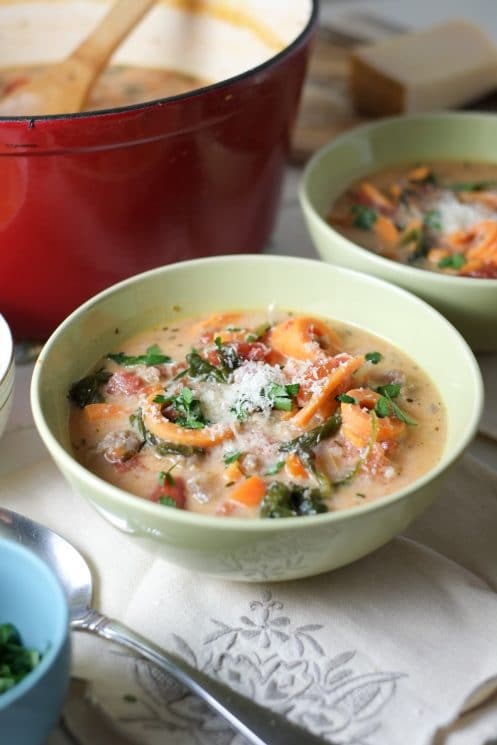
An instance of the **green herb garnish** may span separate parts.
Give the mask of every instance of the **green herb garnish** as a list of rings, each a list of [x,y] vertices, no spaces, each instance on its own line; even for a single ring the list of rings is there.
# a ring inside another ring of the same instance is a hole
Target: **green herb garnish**
[[[497,181],[488,180],[486,181],[460,182],[452,184],[447,185],[443,188],[449,189],[453,191],[481,191],[489,189],[493,189],[497,188]]]
[[[341,419],[340,414],[336,411],[327,421],[320,425],[287,442],[280,444],[279,449],[282,452],[288,452],[297,451],[298,453],[305,452],[310,452],[322,441],[334,435],[339,429],[341,425]]]
[[[271,466],[266,470],[264,474],[265,476],[269,476],[274,475],[281,471],[285,464],[285,460],[280,460]]]
[[[173,498],[169,496],[162,496],[164,497],[159,497],[158,503],[163,506],[177,508],[177,504],[174,498]]]
[[[34,649],[27,648],[23,643],[17,628],[12,623],[4,623],[0,625],[0,694],[9,690],[22,680],[38,665],[41,660],[41,656],[40,652]]]
[[[192,350],[186,357],[186,359],[188,366],[187,370],[182,372],[181,375],[189,374],[193,378],[194,378],[206,381],[208,380],[223,383],[227,383],[229,375],[226,371],[212,364],[202,357],[200,355],[196,350]]]
[[[451,268],[457,270],[461,269],[465,265],[466,261],[464,254],[460,253],[456,253],[442,258],[438,263],[438,268]]]
[[[154,448],[158,455],[163,456],[174,454],[181,455],[187,457],[204,453],[204,449],[175,443],[170,443],[158,438],[146,429],[143,419],[141,409],[138,409],[135,413],[130,415],[129,419],[130,423],[138,433],[142,441],[142,447],[147,444]]]
[[[112,373],[106,371],[102,368],[96,372],[85,377],[74,383],[70,388],[68,394],[68,398],[79,407],[83,408],[88,404],[104,402],[104,398],[100,391],[100,386],[106,383],[112,377]]]
[[[284,385],[280,385],[272,382],[264,391],[266,396],[272,403],[274,409],[286,411],[290,411],[292,407],[292,400],[298,393],[300,389],[300,385],[297,383]]]
[[[301,516],[314,515],[321,513],[328,512],[328,508],[324,502],[323,497],[319,489],[311,488],[293,484],[287,485],[280,482],[273,482],[269,486],[265,496],[261,505],[260,516],[263,518],[277,518]]]
[[[379,363],[382,359],[383,357],[381,353],[374,351],[365,354],[365,360],[375,365]]]
[[[162,353],[158,345],[156,344],[148,347],[145,354],[135,356],[122,353],[112,354],[108,354],[107,358],[122,366],[130,366],[141,365],[152,366],[171,362],[172,361],[171,357]]]
[[[208,422],[202,413],[200,400],[194,398],[193,391],[187,387],[183,387],[178,395],[170,397],[159,395],[154,398],[155,402],[166,405],[173,410],[176,416],[174,423],[184,428],[191,429],[202,429]]]
[[[356,404],[358,403],[357,399],[347,394],[343,393],[342,394],[338,394],[335,398],[338,402],[345,403]]]
[[[158,475],[159,485],[164,486],[167,484],[174,486],[176,482],[171,472],[179,464],[175,463],[166,471],[160,471]]]
[[[242,454],[241,451],[230,451],[232,452],[228,452],[224,453],[223,458],[224,464],[227,465],[231,464],[237,461],[238,461]]]
[[[401,387],[399,384],[386,384],[377,388],[377,392],[381,395],[376,404],[374,410],[377,416],[381,418],[392,415],[396,416],[399,420],[410,426],[414,426],[418,423],[410,417],[395,403],[393,399],[397,398],[400,393]]]
[[[378,215],[377,211],[373,208],[362,205],[354,205],[350,208],[353,215],[353,225],[358,228],[364,230],[370,230],[373,226],[377,219]]]
[[[441,215],[440,210],[433,209],[426,212],[423,222],[427,229],[435,231],[442,231]]]

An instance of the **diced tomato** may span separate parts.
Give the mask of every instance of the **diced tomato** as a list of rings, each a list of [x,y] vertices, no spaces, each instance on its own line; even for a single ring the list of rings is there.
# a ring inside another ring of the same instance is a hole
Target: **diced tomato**
[[[109,394],[117,394],[130,395],[135,394],[142,390],[146,384],[137,374],[124,371],[118,371],[113,374],[106,386],[106,392]]]
[[[160,498],[169,498],[175,501],[177,509],[185,509],[186,505],[186,482],[180,477],[173,476],[173,483],[168,483],[166,479],[164,484],[159,484],[155,489],[151,497],[151,501],[159,502]]]
[[[243,360],[256,361],[266,361],[271,351],[266,345],[261,342],[253,342],[235,341],[229,344],[229,345],[234,351],[236,355]],[[210,363],[219,367],[222,361],[217,349],[213,349],[208,353],[207,358]]]
[[[465,276],[476,278],[491,279],[497,279],[497,265],[496,265],[489,262],[484,264],[478,269],[472,272]]]

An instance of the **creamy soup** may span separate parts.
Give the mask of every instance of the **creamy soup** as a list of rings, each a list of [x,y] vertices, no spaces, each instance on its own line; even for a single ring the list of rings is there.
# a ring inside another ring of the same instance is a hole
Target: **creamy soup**
[[[421,268],[450,275],[497,279],[497,165],[483,163],[442,161],[429,163],[402,165],[375,173],[351,186],[334,204],[328,219],[331,225],[352,241],[386,258]]]
[[[117,343],[116,348],[97,363],[91,373],[73,384],[68,394],[71,401],[70,433],[75,455],[82,464],[102,478],[136,495],[168,507],[222,516],[279,518],[340,510],[373,501],[402,488],[433,467],[440,458],[445,438],[445,412],[438,392],[429,378],[407,355],[385,341],[361,329],[333,321],[285,312],[229,312],[163,325]]]
[[[133,105],[143,102],[178,95],[210,84],[211,82],[173,70],[134,67],[122,65],[114,65],[106,69],[98,79],[92,89],[84,110],[88,111]],[[7,95],[23,84],[45,71],[44,66],[34,67],[16,67],[0,69],[0,97]]]

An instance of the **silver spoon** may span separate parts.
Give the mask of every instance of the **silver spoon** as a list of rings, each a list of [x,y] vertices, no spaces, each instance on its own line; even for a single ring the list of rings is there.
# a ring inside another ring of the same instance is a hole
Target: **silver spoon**
[[[256,745],[325,745],[322,739],[302,729],[285,718],[262,707],[249,699],[238,694],[225,685],[207,676],[187,663],[162,649],[117,621],[108,618],[91,607],[92,581],[90,570],[83,556],[66,540],[48,528],[15,512],[0,507],[0,536],[12,539],[26,546],[47,562],[59,579],[68,598],[71,629],[93,633],[137,652],[160,667],[201,698],[229,722],[232,727]]]

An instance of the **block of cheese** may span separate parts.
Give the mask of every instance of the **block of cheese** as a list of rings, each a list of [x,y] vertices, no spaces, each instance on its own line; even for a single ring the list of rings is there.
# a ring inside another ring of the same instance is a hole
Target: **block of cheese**
[[[465,20],[454,19],[421,31],[397,35],[375,44],[360,47],[351,54],[349,73],[350,90],[354,106],[359,113],[376,116],[427,111],[456,107],[475,100],[497,88],[497,49],[490,38],[477,26]]]

